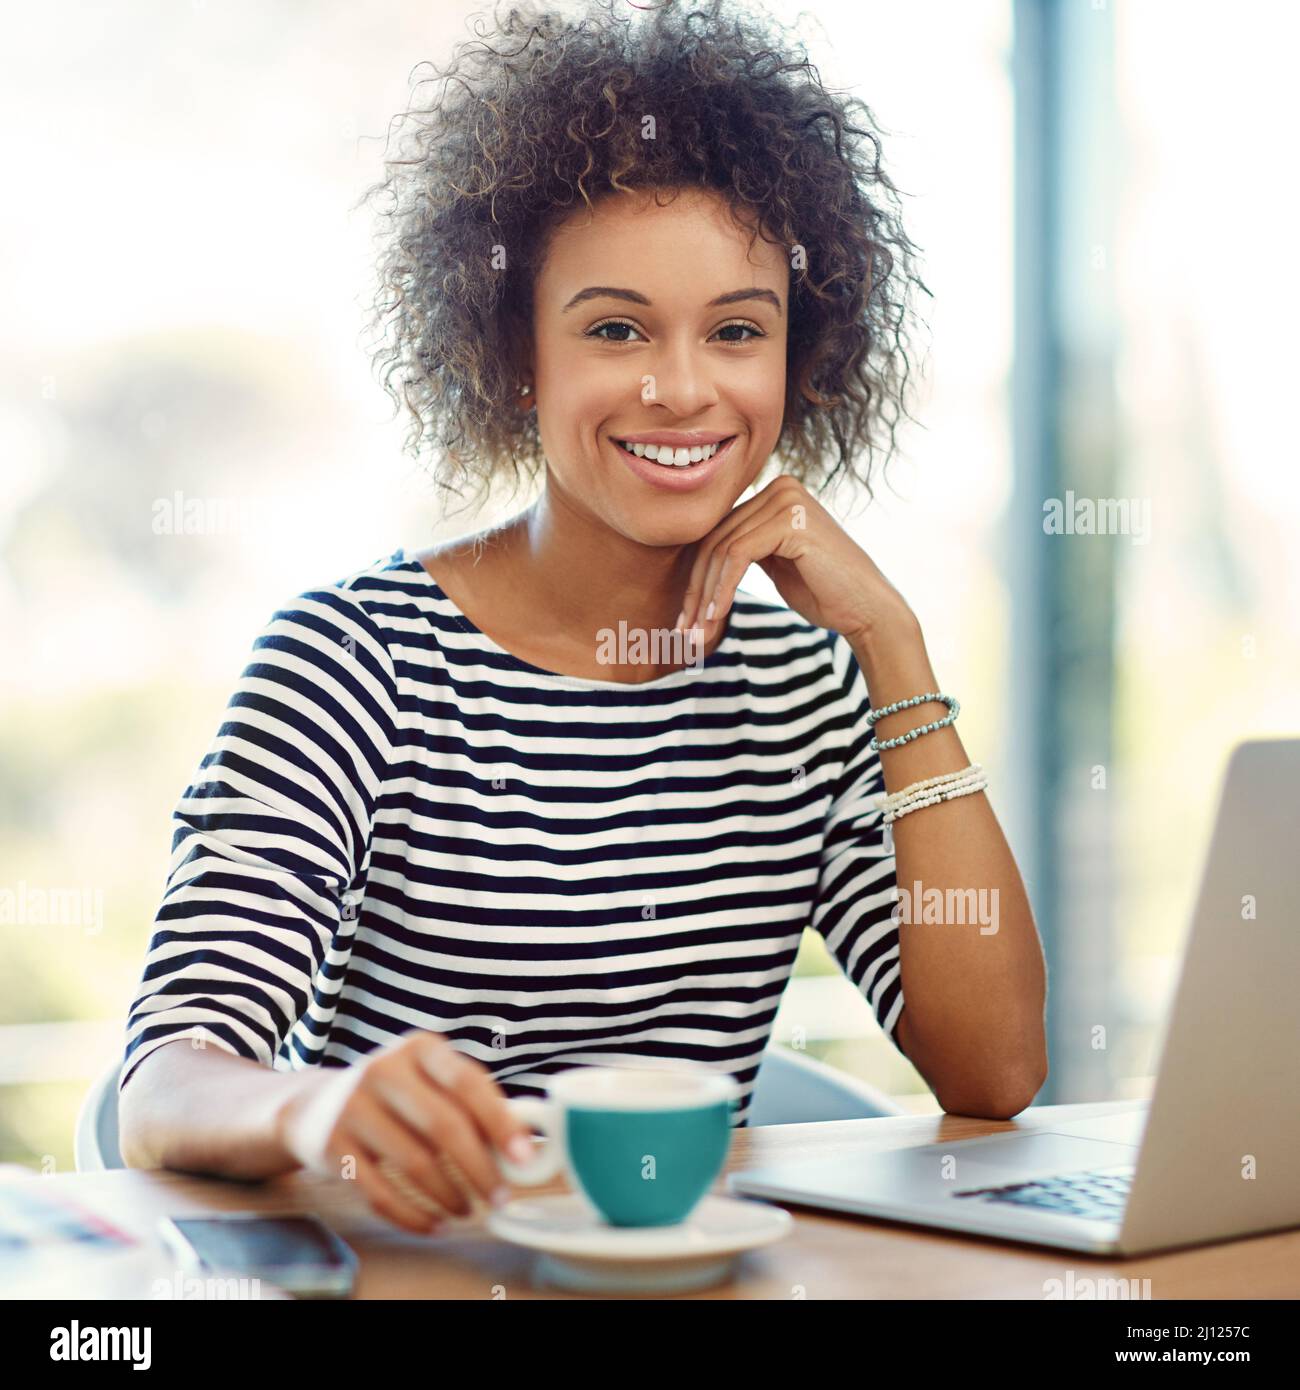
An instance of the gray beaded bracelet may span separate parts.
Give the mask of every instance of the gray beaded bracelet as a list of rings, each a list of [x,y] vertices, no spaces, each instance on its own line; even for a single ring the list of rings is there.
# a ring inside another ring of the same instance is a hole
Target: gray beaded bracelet
[[[898,737],[880,743],[874,733],[869,744],[869,751],[878,752],[903,745],[925,734],[947,726],[953,723],[960,710],[959,702],[953,697],[937,692],[929,692],[907,700],[899,701],[877,710],[869,710],[867,717],[868,728],[873,728],[877,721],[899,711],[932,701],[942,702],[948,707],[949,713],[944,719],[924,725]]]

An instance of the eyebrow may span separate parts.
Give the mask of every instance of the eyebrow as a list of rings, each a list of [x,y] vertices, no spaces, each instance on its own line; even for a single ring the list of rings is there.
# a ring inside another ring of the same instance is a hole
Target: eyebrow
[[[617,298],[638,304],[649,306],[652,301],[638,292],[630,289],[601,286],[592,286],[579,291],[563,308],[561,312],[565,312],[590,299],[601,297]],[[708,302],[707,307],[717,307],[747,300],[758,300],[768,302],[781,314],[781,301],[773,291],[759,288],[746,288],[725,293]]]

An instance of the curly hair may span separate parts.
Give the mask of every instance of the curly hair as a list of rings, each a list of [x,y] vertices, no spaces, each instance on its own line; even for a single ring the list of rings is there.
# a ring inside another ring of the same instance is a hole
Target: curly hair
[[[865,103],[828,93],[802,45],[767,17],[737,13],[726,0],[628,13],[626,0],[589,0],[584,11],[566,14],[525,3],[474,18],[474,38],[458,44],[445,70],[428,63],[434,75],[413,83],[411,106],[389,126],[407,124],[383,179],[362,194],[358,207],[383,194],[377,291],[371,325],[381,333],[371,361],[396,410],[410,411],[405,450],[417,459],[431,445],[434,480],[449,494],[487,494],[499,470],[534,478],[543,458],[535,414],[517,409],[522,349],[532,338],[532,287],[553,228],[576,208],[615,191],[709,189],[724,198],[738,224],[787,249],[792,266],[784,420],[773,456],[786,471],[819,492],[843,474],[871,491],[872,464],[881,448],[892,458],[911,368],[914,288],[931,293],[915,269],[916,249],[902,229],[898,189],[882,168],[878,126]],[[429,105],[415,95],[429,81],[437,86]]]

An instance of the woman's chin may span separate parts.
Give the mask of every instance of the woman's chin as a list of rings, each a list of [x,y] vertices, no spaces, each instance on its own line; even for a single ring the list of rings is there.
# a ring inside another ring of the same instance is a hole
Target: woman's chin
[[[639,544],[654,548],[677,547],[696,544],[716,526],[721,517],[701,512],[697,516],[681,515],[659,517],[643,514],[623,518],[618,528],[625,536]]]

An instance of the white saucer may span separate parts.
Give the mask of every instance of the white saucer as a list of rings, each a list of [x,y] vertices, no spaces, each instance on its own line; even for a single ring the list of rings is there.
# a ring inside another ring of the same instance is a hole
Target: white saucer
[[[570,1290],[590,1292],[680,1292],[712,1286],[729,1276],[735,1255],[773,1242],[788,1233],[793,1221],[787,1210],[763,1202],[711,1195],[704,1197],[686,1222],[670,1226],[631,1228],[611,1226],[595,1213],[583,1197],[569,1193],[516,1199],[487,1215],[487,1227],[500,1238],[540,1252],[536,1273],[539,1281]]]

